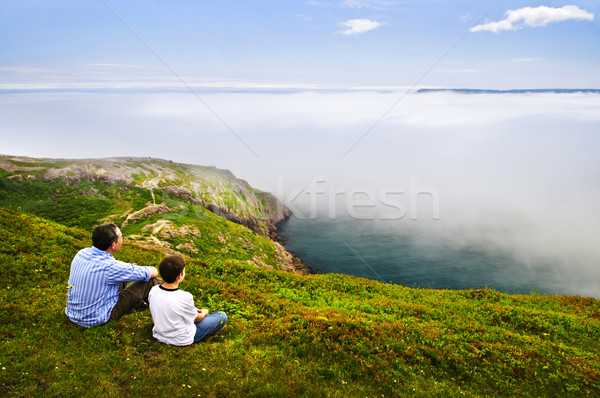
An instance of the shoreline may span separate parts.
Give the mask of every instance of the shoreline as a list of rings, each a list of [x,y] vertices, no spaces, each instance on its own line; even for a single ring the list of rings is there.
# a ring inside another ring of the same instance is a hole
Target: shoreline
[[[271,233],[269,237],[272,241],[281,246],[291,257],[291,267],[293,270],[293,272],[305,275],[310,275],[322,273],[317,270],[304,262],[304,260],[296,253],[288,249],[285,244],[289,239],[288,237],[280,234],[280,226],[288,220],[292,216],[291,214],[276,223],[272,223]]]

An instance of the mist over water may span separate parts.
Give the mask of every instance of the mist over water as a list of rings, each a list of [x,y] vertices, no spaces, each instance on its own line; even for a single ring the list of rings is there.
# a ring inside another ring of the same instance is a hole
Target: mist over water
[[[228,169],[257,188],[274,193],[295,213],[280,229],[289,239],[286,247],[299,254],[307,264],[323,272],[340,272],[412,286],[444,288],[479,288],[487,286],[508,292],[532,292],[588,295],[600,297],[600,165],[600,94],[487,94],[469,95],[450,93],[410,94],[402,98],[403,92],[349,91],[329,92],[301,91],[293,92],[199,92],[200,97],[235,131],[235,136],[189,93],[166,92],[104,93],[0,93],[0,133],[2,137],[2,153],[40,157],[88,158],[114,156],[148,156]]]
[[[404,117],[392,117],[373,140],[359,143],[348,155],[356,164],[346,163],[346,173],[323,175],[306,182],[302,194],[281,196],[297,215],[281,226],[282,234],[289,237],[288,248],[296,252],[311,266],[323,272],[344,273],[412,286],[461,289],[490,287],[506,292],[591,295],[600,298],[600,209],[600,161],[596,152],[600,144],[599,101],[598,96],[468,96],[449,95],[413,98],[403,107]]]
[[[509,254],[477,245],[459,245],[425,237],[419,237],[407,232],[390,231],[386,233],[374,225],[374,221],[340,220],[301,220],[293,218],[279,225],[281,234],[290,238],[285,247],[296,253],[308,264],[316,268],[317,272],[343,273],[412,287],[466,289],[486,287],[509,293],[528,293],[535,291],[550,293],[569,293],[570,289],[563,284],[565,275],[561,275],[560,270],[552,267],[536,268],[519,261]]]

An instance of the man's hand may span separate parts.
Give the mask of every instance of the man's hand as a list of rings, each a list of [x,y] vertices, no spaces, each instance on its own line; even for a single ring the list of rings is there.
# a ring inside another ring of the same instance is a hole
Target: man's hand
[[[151,278],[154,278],[159,276],[159,272],[157,268],[153,266],[148,266],[151,272]]]

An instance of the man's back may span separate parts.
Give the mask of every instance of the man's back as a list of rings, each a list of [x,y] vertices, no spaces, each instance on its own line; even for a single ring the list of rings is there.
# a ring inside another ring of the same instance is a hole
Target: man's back
[[[87,327],[100,325],[107,322],[119,296],[119,283],[132,280],[147,280],[149,272],[143,268],[116,260],[112,255],[95,247],[91,247],[80,250],[73,260],[68,284],[68,295],[65,313],[74,323]]]

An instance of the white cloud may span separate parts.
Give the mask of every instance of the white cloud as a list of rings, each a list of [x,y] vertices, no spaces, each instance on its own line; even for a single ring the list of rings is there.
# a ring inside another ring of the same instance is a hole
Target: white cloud
[[[340,6],[344,7],[353,8],[362,8],[368,6],[368,3],[364,1],[356,0],[345,0],[340,3]]]
[[[388,0],[345,0],[338,4],[342,7],[353,8],[369,8],[381,10],[388,9],[400,4],[400,1]]]
[[[23,74],[32,74],[45,73],[49,72],[49,70],[44,68],[33,67],[17,66],[9,66],[5,67],[0,67],[0,73],[5,72]]]
[[[544,60],[544,58],[542,57],[524,57],[522,58],[516,58],[512,59],[512,61],[517,62],[536,62]]]
[[[471,15],[467,13],[467,14],[464,15],[460,17],[460,21],[463,23],[466,23],[472,20],[473,19]]]
[[[535,8],[531,7],[527,7],[515,10],[510,10],[505,13],[505,19],[497,22],[491,22],[484,24],[475,26],[470,29],[471,32],[488,31],[495,33],[520,29],[524,26],[533,27],[542,27],[554,22],[560,22],[572,19],[579,20],[594,20],[594,14],[573,5],[568,5],[561,8],[556,8],[541,6]]]
[[[119,68],[123,67],[124,68],[143,68],[143,66],[139,65],[126,64],[108,63],[92,63],[94,64],[89,64],[89,66],[98,67]]]
[[[481,72],[481,69],[467,68],[456,68],[452,69],[440,69],[439,71],[443,73],[450,74],[455,74],[474,73]]]
[[[385,24],[383,23],[366,19],[352,19],[339,24],[341,27],[346,28],[336,32],[341,34],[346,35],[362,34],[377,28]]]
[[[310,22],[312,21],[312,18],[309,16],[308,16],[301,14],[296,14],[295,16],[299,21]]]

